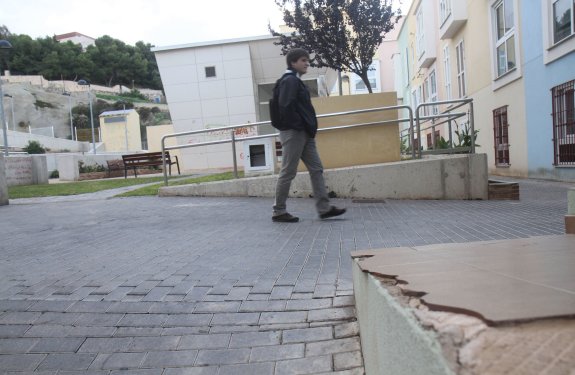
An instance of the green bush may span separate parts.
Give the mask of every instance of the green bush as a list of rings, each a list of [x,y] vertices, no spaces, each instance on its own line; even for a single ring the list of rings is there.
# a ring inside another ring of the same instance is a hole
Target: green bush
[[[129,98],[133,98],[140,99],[148,101],[150,100],[138,90],[137,89],[133,89],[128,93],[123,93],[119,94],[119,96]]]
[[[57,170],[55,170],[51,172],[49,176],[49,178],[59,178],[59,171]]]
[[[25,151],[29,154],[44,154],[46,153],[46,149],[39,142],[34,140],[30,140],[27,145],[27,146],[24,147],[24,151]]]
[[[82,173],[100,172],[104,172],[106,170],[104,166],[102,165],[97,164],[93,165],[85,165],[83,161],[78,161],[79,172]]]

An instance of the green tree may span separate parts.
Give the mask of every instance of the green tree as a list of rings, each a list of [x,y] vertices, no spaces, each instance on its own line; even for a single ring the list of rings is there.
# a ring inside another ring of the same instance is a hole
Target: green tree
[[[0,25],[0,39],[6,39],[10,37],[12,35],[7,26],[3,25]]]
[[[368,72],[376,52],[388,32],[392,30],[401,17],[401,10],[392,10],[391,0],[274,0],[283,12],[283,19],[285,23],[296,31],[289,34],[282,34],[269,27],[271,34],[281,39],[276,44],[282,46],[282,51],[284,55],[291,49],[297,47],[307,49],[312,55],[311,66],[326,67],[339,71],[349,71],[359,75],[371,94],[372,88],[368,78]]]
[[[41,75],[50,80],[64,79],[71,80],[86,79],[95,84],[110,86],[118,84],[129,86],[136,82],[139,87],[147,87],[155,89],[163,89],[154,55],[151,51],[152,46],[143,42],[138,42],[136,46],[131,46],[109,36],[104,36],[97,39],[94,46],[89,46],[85,52],[80,45],[69,42],[60,43],[51,37],[33,39],[27,35],[11,34],[6,26],[0,26],[0,36],[10,41],[13,46],[11,53],[5,55],[5,60],[0,61],[1,69],[9,69],[14,75]]]
[[[135,46],[135,47],[144,58],[147,62],[147,71],[145,76],[142,81],[138,81],[142,87],[149,87],[155,89],[162,89],[162,84],[157,63],[154,54],[151,50],[153,46],[147,42],[147,44],[142,41],[138,41]]]

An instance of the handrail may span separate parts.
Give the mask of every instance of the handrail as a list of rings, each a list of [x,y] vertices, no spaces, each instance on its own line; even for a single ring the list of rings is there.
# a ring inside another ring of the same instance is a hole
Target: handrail
[[[202,129],[164,135],[161,139],[161,147],[163,158],[163,163],[164,185],[168,186],[168,179],[165,160],[165,151],[171,150],[196,147],[228,143],[232,143],[233,156],[234,160],[234,175],[237,179],[237,164],[235,148],[236,141],[242,141],[277,137],[279,133],[268,134],[248,137],[236,138],[233,130],[250,126],[270,125],[272,121],[261,121],[259,122],[249,123],[227,126],[211,129]],[[366,109],[340,112],[318,115],[317,118],[323,118],[373,112],[403,109],[407,109],[409,114],[409,118],[405,118],[347,125],[338,126],[318,129],[319,132],[382,124],[389,123],[394,123],[409,122],[411,128],[413,125],[413,109],[407,105],[399,105],[397,106],[381,107]],[[204,142],[166,147],[165,140],[169,138],[173,138],[182,136],[226,131],[231,130],[231,138],[222,140]],[[414,143],[414,135],[412,131],[411,143]],[[415,151],[412,146],[413,157],[415,157]]]
[[[452,111],[464,105],[469,104],[469,111],[471,138],[471,146],[470,151],[472,154],[475,153],[474,126],[474,119],[473,98],[465,98],[463,99],[456,99],[440,101],[422,103],[417,106],[415,112],[417,135],[418,133],[418,139],[421,140],[421,128],[420,124],[421,120],[427,120],[437,118],[441,118],[450,116]],[[457,105],[448,109],[444,114],[420,117],[419,113],[421,108],[426,107],[433,106],[442,105],[445,104],[457,104]],[[441,124],[434,124],[435,127]],[[420,158],[421,156],[421,152],[419,152]],[[448,117],[448,121],[450,121]]]

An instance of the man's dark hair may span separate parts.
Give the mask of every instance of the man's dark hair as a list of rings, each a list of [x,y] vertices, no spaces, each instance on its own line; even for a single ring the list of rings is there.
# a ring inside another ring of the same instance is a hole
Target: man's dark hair
[[[291,63],[294,63],[298,61],[301,57],[305,57],[309,59],[309,53],[305,50],[300,48],[296,48],[289,51],[286,56],[286,60],[287,66],[288,68],[292,68]]]

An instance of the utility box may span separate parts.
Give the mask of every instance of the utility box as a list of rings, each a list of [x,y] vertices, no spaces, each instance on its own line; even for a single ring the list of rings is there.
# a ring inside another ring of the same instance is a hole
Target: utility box
[[[245,141],[243,145],[244,149],[243,152],[244,158],[244,171],[245,175],[273,174],[275,171],[275,152],[274,141],[271,137],[266,139],[262,139],[247,141]]]

